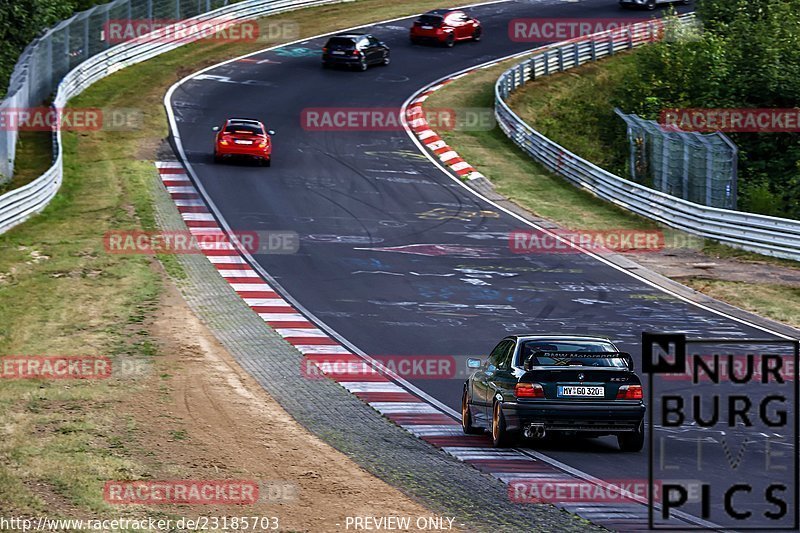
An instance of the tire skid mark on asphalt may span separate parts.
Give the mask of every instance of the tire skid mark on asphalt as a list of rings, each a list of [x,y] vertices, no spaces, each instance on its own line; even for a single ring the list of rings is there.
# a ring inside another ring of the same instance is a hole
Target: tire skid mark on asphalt
[[[250,266],[235,246],[227,242],[201,242],[199,248],[242,300],[272,328],[303,355],[302,365],[313,365],[315,371],[333,380],[395,424],[458,460],[507,484],[543,479],[579,482],[580,478],[514,449],[494,449],[488,435],[464,435],[459,422],[436,406],[400,386],[373,363],[352,352],[317,326],[286,300]],[[155,162],[163,182],[191,233],[200,236],[227,236],[203,201],[179,162]],[[647,528],[647,508],[638,502],[627,505],[605,505],[561,506],[599,525],[628,530],[633,526]],[[481,175],[459,157],[448,159],[457,174],[473,179]],[[428,144],[442,140],[426,124],[418,126],[417,136]],[[316,379],[306,366],[299,372],[310,372],[309,379]],[[446,82],[424,93],[425,97]]]

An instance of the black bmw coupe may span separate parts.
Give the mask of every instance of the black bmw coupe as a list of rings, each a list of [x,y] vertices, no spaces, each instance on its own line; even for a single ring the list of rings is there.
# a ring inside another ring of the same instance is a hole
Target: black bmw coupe
[[[643,448],[645,408],[641,381],[634,371],[632,356],[618,350],[610,340],[600,337],[513,335],[505,338],[494,348],[486,361],[471,358],[467,365],[476,371],[465,381],[462,402],[462,426],[465,433],[474,434],[490,430],[495,448],[510,445],[520,436],[532,439],[540,439],[551,433],[580,433],[587,436],[616,435],[621,451],[636,452]]]

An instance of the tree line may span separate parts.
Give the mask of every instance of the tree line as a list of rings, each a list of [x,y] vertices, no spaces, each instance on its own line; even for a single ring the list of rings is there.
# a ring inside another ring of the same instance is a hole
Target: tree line
[[[800,108],[800,0],[698,0],[697,13],[700,20],[700,30],[674,39],[666,39],[637,51],[629,78],[616,88],[611,100],[624,111],[657,120],[663,109],[705,108]],[[768,133],[729,133],[740,150],[739,167],[739,209],[784,217],[800,218],[800,132]]]

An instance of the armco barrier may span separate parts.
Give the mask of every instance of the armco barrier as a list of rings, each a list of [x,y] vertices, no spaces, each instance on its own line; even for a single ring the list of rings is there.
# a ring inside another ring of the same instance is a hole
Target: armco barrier
[[[166,42],[157,31],[156,36],[150,39],[146,36],[111,47],[88,58],[69,71],[60,82],[53,103],[54,108],[63,108],[69,100],[97,81],[121,69],[141,62],[199,39],[202,35],[193,35]],[[54,130],[54,157],[52,166],[40,177],[26,185],[0,196],[0,233],[4,232],[42,210],[57,193],[63,178],[63,153],[60,130]],[[213,19],[231,23],[307,7],[344,2],[349,0],[246,0],[211,10],[186,20],[201,22]],[[26,91],[14,87],[15,83],[29,75],[30,61],[36,54],[35,42],[23,54],[14,72],[9,98],[2,102],[1,107],[21,108],[41,105],[41,101],[30,101],[32,88]],[[63,31],[64,21],[37,41],[42,43],[50,32]],[[16,134],[7,141],[10,146],[9,157],[13,162],[13,145],[16,141]],[[113,6],[120,4],[119,0],[106,5]],[[205,6],[212,6],[211,2],[205,1]],[[49,54],[53,54],[51,43]]]
[[[638,214],[690,233],[722,242],[731,246],[771,256],[800,261],[800,221],[709,207],[689,202],[630,181],[606,171],[572,153],[535,130],[510,109],[506,102],[510,93],[536,78],[567,69],[651,42],[645,29],[649,23],[642,23],[628,31],[608,31],[554,45],[507,70],[498,79],[495,86],[495,113],[499,126],[511,140],[541,164],[600,197]],[[693,15],[685,15],[679,18],[681,26],[693,21]]]

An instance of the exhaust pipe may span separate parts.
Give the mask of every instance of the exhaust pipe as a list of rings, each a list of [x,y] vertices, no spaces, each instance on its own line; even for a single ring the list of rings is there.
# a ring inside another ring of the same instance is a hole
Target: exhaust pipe
[[[524,428],[523,433],[524,437],[529,438],[538,439],[542,439],[546,436],[546,432],[544,424],[530,424]]]

